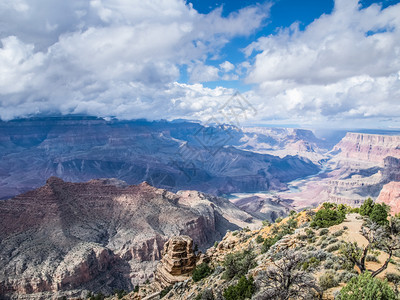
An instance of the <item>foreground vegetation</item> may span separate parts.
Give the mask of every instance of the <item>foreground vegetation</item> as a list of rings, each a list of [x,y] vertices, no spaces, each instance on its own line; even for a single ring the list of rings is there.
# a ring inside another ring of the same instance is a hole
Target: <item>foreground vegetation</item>
[[[278,219],[273,223],[265,222],[262,229],[254,231],[246,229],[228,233],[226,237],[210,249],[211,258],[209,262],[198,265],[193,272],[192,279],[184,289],[178,285],[169,287],[162,292],[161,296],[170,299],[191,299],[202,300],[223,299],[230,300],[253,299],[257,300],[272,299],[334,299],[348,300],[365,299],[400,300],[400,216],[390,217],[388,207],[367,199],[360,209],[326,202],[317,209],[311,209],[300,212],[291,212],[288,217]]]

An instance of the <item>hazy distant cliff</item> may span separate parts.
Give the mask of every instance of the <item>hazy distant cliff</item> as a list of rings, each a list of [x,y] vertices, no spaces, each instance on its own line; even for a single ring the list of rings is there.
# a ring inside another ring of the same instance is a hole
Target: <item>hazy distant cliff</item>
[[[390,156],[400,158],[400,136],[392,136],[357,133],[347,133],[345,137],[333,148],[333,151],[339,151],[341,152],[337,155],[342,158],[358,160],[379,164],[383,166],[384,158]]]
[[[155,186],[167,188],[175,191],[181,189],[194,189],[214,194],[277,189],[283,187],[282,183],[318,172],[318,167],[307,159],[290,156],[282,158],[238,149],[244,133],[236,127],[229,126],[205,127],[197,123],[183,122],[174,123],[162,121],[158,122],[136,121],[111,121],[90,117],[66,117],[62,118],[41,118],[0,122],[0,200],[43,185],[48,177],[57,176],[72,182],[85,181],[95,178],[119,178],[133,185],[146,180]]]

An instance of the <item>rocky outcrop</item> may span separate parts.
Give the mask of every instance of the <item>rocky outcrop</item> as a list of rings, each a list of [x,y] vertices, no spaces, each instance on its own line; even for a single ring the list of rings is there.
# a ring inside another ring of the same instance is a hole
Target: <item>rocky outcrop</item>
[[[47,298],[46,293],[84,297],[83,291],[88,290],[96,292],[110,293],[115,289],[131,289],[133,285],[144,281],[152,275],[160,259],[163,246],[170,236],[179,235],[189,235],[199,247],[204,249],[222,237],[228,229],[232,230],[249,225],[256,224],[253,217],[237,208],[227,200],[190,191],[177,194],[161,189],[157,189],[146,183],[131,186],[121,181],[108,179],[92,180],[86,183],[70,183],[52,176],[44,186],[0,203],[0,295],[30,294],[31,298]]]
[[[400,158],[400,136],[377,135],[373,134],[351,133],[347,133],[345,137],[333,148],[333,152],[339,152],[338,157],[342,159],[349,159],[367,162],[378,165],[383,166],[385,158],[389,156]]]
[[[189,278],[196,265],[197,258],[193,250],[193,240],[187,236],[173,236],[165,244],[163,250],[163,256],[159,264],[155,273],[155,280],[163,287],[165,287],[175,283],[183,281]]]
[[[384,203],[390,206],[391,208],[391,214],[396,215],[394,214],[400,213],[400,182],[391,182],[385,185],[384,185],[376,201],[378,203]]]

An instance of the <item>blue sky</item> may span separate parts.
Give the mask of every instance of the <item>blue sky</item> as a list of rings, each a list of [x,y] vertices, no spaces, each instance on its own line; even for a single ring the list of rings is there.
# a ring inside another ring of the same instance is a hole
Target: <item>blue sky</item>
[[[157,0],[79,0],[68,2],[61,0],[16,0],[0,3],[0,118],[4,120],[35,115],[70,114],[87,114],[105,117],[114,116],[123,119],[166,119],[187,118],[207,122],[210,117],[221,118],[220,109],[238,90],[256,113],[243,119],[241,124],[291,124],[310,127],[400,128],[400,1],[342,0],[211,1]]]

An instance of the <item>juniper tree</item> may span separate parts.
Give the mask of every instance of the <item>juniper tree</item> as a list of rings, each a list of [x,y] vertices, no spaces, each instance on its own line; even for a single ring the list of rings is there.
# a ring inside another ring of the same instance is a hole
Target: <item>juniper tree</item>
[[[315,296],[321,295],[321,290],[313,277],[299,267],[305,261],[305,257],[302,253],[291,250],[285,250],[280,259],[271,261],[271,266],[264,271],[260,271],[256,279],[256,284],[258,291],[253,299],[258,300],[277,299],[281,300],[294,299],[315,299]]]
[[[395,251],[400,249],[400,219],[392,217],[388,225],[381,225],[370,221],[361,230],[362,235],[367,239],[368,243],[364,248],[360,247],[357,242],[351,243],[348,242],[343,244],[339,252],[341,255],[358,267],[361,274],[367,271],[371,272],[371,276],[374,277],[386,269],[391,259],[394,252]],[[388,254],[388,257],[381,267],[375,270],[366,269],[366,258],[369,251],[374,249],[378,249]]]

